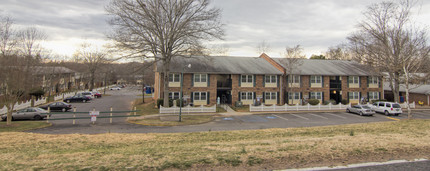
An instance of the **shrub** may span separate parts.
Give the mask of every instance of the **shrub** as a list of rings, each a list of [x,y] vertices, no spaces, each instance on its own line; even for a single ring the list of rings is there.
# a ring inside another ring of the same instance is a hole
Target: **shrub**
[[[312,105],[316,105],[320,103],[321,102],[317,99],[310,99],[309,98],[308,103]]]
[[[39,88],[35,88],[31,90],[30,91],[29,95],[34,96],[38,99],[45,94],[45,91],[43,89]]]
[[[180,107],[180,103],[180,99],[177,99],[176,102],[176,106],[179,107]],[[186,100],[182,100],[182,106],[181,107],[184,107],[185,101]]]
[[[157,100],[157,107],[160,108],[160,105],[164,103],[164,99],[161,98]],[[172,107],[173,105],[173,100],[171,99],[169,99],[169,107]]]
[[[336,101],[333,99],[331,99],[326,101],[325,100],[324,105],[327,105],[331,103],[331,104],[336,105]]]
[[[342,98],[341,103],[344,105],[348,104],[348,100],[344,99],[343,100]]]

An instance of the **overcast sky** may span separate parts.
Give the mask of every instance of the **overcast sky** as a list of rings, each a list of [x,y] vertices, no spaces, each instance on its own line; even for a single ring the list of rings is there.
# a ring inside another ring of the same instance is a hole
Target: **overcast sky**
[[[222,9],[222,17],[225,24],[226,35],[223,41],[212,42],[229,48],[228,55],[235,56],[258,56],[255,47],[264,40],[272,47],[269,56],[277,57],[284,51],[285,47],[300,44],[308,57],[313,54],[323,54],[329,47],[345,42],[348,35],[356,30],[355,26],[362,18],[362,13],[370,3],[380,2],[382,0],[213,0],[213,5]],[[92,42],[96,44],[102,44],[108,41],[105,35],[109,32],[110,27],[107,23],[108,16],[103,8],[111,0],[0,0],[0,8],[2,16],[6,14],[12,17],[17,27],[35,26],[44,31],[48,34],[48,40],[44,43],[45,47],[60,55],[71,55],[82,41]],[[421,0],[417,6],[421,7],[413,10],[415,20],[425,26],[430,25],[430,0]]]

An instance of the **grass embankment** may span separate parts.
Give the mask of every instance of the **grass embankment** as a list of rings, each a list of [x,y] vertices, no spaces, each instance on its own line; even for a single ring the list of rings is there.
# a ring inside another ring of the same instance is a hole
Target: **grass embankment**
[[[237,107],[233,105],[231,106],[230,107],[237,112],[249,112],[249,105],[245,105],[240,107]]]
[[[426,158],[430,157],[430,120],[406,120],[405,121],[306,128],[275,129],[240,131],[188,133],[164,134],[110,134],[88,135],[46,135],[27,133],[0,133],[0,141],[2,145],[0,149],[0,170],[38,170],[42,169],[53,170],[153,170],[176,169],[203,170],[238,170],[279,169],[303,167],[335,165],[372,161],[383,161],[399,159]]]
[[[12,121],[12,124],[10,125],[6,125],[7,122],[6,121],[2,121],[1,123],[0,121],[0,132],[16,132],[25,131],[29,130],[42,128],[46,127],[51,126],[51,123],[47,123],[42,121]]]
[[[140,118],[129,118],[129,122],[131,123],[152,126],[172,126],[193,125],[205,123],[212,121],[215,117],[211,114],[205,115],[190,115],[183,113],[181,118],[182,122],[179,122],[179,116],[165,115],[155,116]],[[143,116],[154,115],[158,115],[159,111],[155,104],[154,100],[151,98],[145,98],[145,103],[142,103],[142,98],[135,100],[134,105],[139,112],[136,114]],[[227,111],[224,109],[217,106],[217,112],[221,113]]]

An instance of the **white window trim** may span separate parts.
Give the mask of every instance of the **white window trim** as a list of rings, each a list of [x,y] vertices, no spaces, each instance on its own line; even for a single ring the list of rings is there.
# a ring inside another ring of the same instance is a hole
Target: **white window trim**
[[[254,81],[254,75],[241,75],[241,83],[246,83],[244,84],[249,83],[253,83]],[[251,77],[252,78],[251,82],[248,82],[248,78]],[[247,81],[244,81],[243,76],[247,77],[246,78],[245,80]]]
[[[170,73],[169,76],[169,82],[172,83],[179,83],[181,80],[181,74],[177,73]],[[175,81],[176,76],[180,78],[179,79],[178,81]],[[170,81],[170,74],[172,74],[172,81]]]
[[[193,101],[205,101],[207,100],[207,97],[208,93],[206,92],[193,92]],[[200,94],[205,93],[205,97],[204,95],[205,99],[203,100],[202,99],[201,97],[204,97]],[[196,94],[200,95],[199,96],[198,95],[199,99],[196,99],[197,95],[196,97]]]
[[[368,99],[371,100],[376,100],[380,98],[379,96],[379,92],[369,92],[369,96]],[[376,95],[376,99],[375,97]]]
[[[193,79],[195,83],[207,83],[208,78],[208,74],[198,74],[194,74],[194,75]],[[206,81],[200,81],[202,80],[202,76],[204,76],[203,75],[207,77],[205,77]],[[196,76],[198,75],[199,76],[199,80],[197,82],[196,80]]]
[[[265,92],[265,100],[277,100],[277,92]],[[274,95],[275,98],[274,99],[272,98],[274,93],[275,97]],[[267,95],[268,93],[269,95],[270,96]]]
[[[247,101],[254,100],[254,92],[241,92],[241,99],[239,100],[243,101]],[[244,99],[243,93],[244,95],[245,93],[246,98]],[[251,99],[248,98],[250,95]]]
[[[180,92],[173,92],[169,92],[169,99],[171,99],[175,100],[174,96],[175,98],[174,94],[178,93],[176,94],[178,94],[178,98],[179,100],[181,96],[179,95],[181,95]],[[171,97],[173,98],[170,98]]]
[[[301,76],[299,75],[289,75],[289,83],[296,84],[298,83],[299,85],[301,81]],[[298,79],[295,78],[298,77]]]
[[[311,76],[310,80],[311,84],[321,84],[322,82],[322,76]],[[313,80],[316,82],[312,82],[312,77],[316,78]]]
[[[360,100],[360,92],[349,92],[349,99],[352,100]],[[357,98],[355,98],[353,97],[357,96]],[[351,98],[352,96],[353,98]]]
[[[278,79],[277,81],[277,75],[265,75],[265,83],[268,84],[277,84]],[[266,78],[269,77],[269,79]]]
[[[360,80],[360,77],[358,76],[350,76],[350,78],[348,80],[349,84],[359,84]],[[351,81],[353,82],[350,82]]]
[[[313,99],[323,100],[322,99],[323,97],[322,92],[310,92],[310,97],[308,98]],[[321,98],[318,98],[318,94],[320,97]],[[314,98],[311,97],[315,96],[314,97]]]

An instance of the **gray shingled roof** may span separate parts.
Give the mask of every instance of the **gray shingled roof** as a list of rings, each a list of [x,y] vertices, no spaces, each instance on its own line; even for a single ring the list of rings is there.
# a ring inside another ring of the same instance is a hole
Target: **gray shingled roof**
[[[43,66],[34,66],[33,69],[34,73],[38,75],[49,74],[55,73],[56,74],[63,74],[70,73],[74,73],[76,72],[72,70],[65,67]]]
[[[302,65],[292,74],[309,75],[315,75],[338,76],[360,76],[377,75],[376,73],[371,71],[371,69],[365,66],[354,61],[336,60],[328,60],[300,59]],[[288,63],[288,59],[284,58],[271,58],[274,60],[285,68],[287,66],[284,64]]]
[[[170,72],[181,72],[183,67],[185,67],[184,73],[205,73],[228,74],[266,74],[279,75],[284,74],[277,69],[263,58],[255,57],[242,57],[208,56],[199,56],[197,57],[177,57],[172,59],[170,67]],[[160,72],[162,71],[162,67],[161,62],[157,62],[157,71]],[[187,64],[191,64],[191,68],[186,68]]]
[[[409,85],[410,87],[410,93],[414,93],[421,94],[430,95],[430,85]],[[384,82],[384,90],[387,91],[391,91],[391,89],[389,85],[389,82]],[[400,84],[399,89],[400,92],[405,92],[406,89],[404,84]]]

